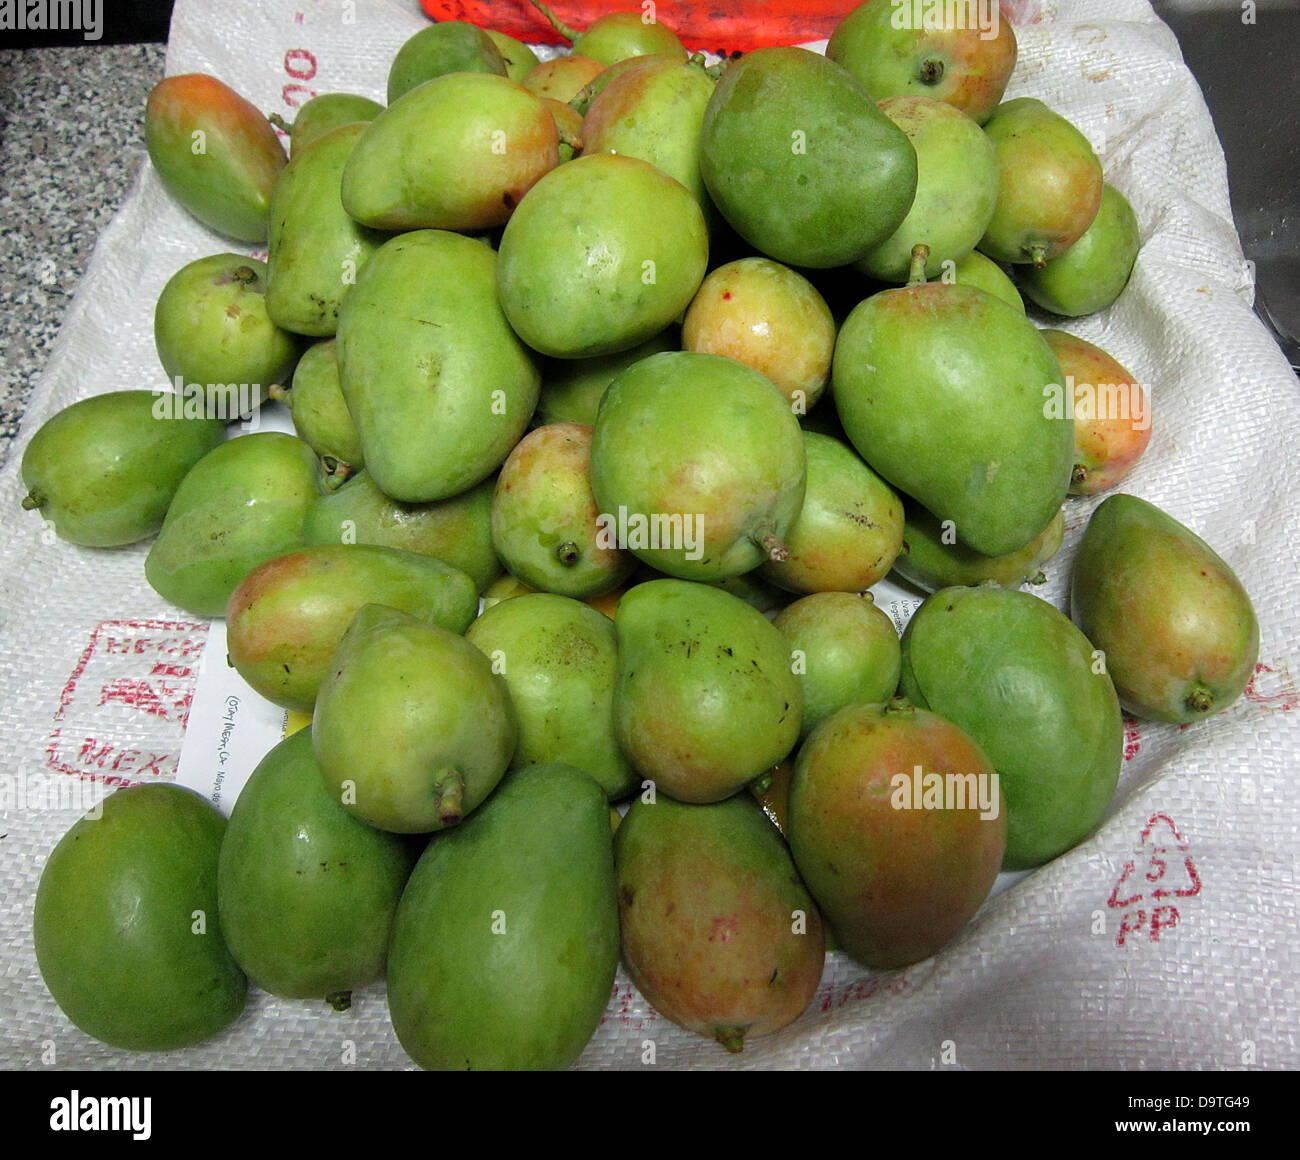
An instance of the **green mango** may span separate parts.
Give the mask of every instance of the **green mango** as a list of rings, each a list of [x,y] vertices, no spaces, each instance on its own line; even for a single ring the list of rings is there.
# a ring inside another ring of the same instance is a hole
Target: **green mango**
[[[1021,314],[1025,313],[1024,302],[1014,282],[1005,274],[1000,266],[974,249],[949,267],[945,266],[941,281],[967,285],[983,290],[1009,304]]]
[[[903,505],[898,495],[844,442],[806,429],[802,434],[807,462],[807,480],[803,505],[785,537],[789,558],[763,562],[760,575],[785,589],[801,593],[837,591],[864,592],[885,576],[903,546]]]
[[[532,48],[513,37],[494,29],[487,28],[482,29],[492,41],[500,54],[506,69],[505,75],[512,81],[521,82],[539,62],[538,58]]]
[[[302,529],[307,508],[317,491],[318,462],[309,445],[294,436],[273,432],[260,432],[241,436],[218,445],[198,462],[183,479],[169,507],[160,532],[145,561],[146,580],[161,597],[197,616],[223,617],[229,597],[243,578],[259,564],[303,546]]]
[[[553,28],[571,43],[572,52],[596,60],[608,67],[629,58],[655,54],[664,54],[684,59],[686,51],[674,31],[654,18],[646,19],[644,10],[607,12],[602,14],[584,31],[578,31],[559,21],[547,6],[535,0],[531,0],[533,6],[543,13]]]
[[[202,73],[165,77],[150,91],[145,114],[145,141],[152,165],[171,196],[206,226],[242,242],[260,244],[268,240],[268,210],[274,184],[287,159],[274,128],[255,106],[216,78]]]
[[[1087,139],[1074,125],[1035,98],[1023,97],[1000,104],[984,128],[996,148],[1000,182],[995,211],[978,249],[997,261],[1038,265],[1065,252],[1083,235],[1097,215],[1103,192],[1102,168]]]
[[[429,230],[407,233],[391,239],[370,259],[347,296],[340,314],[337,348],[343,394],[359,435],[368,472],[386,495],[404,502],[428,502],[460,495],[496,471],[527,428],[537,402],[541,377],[528,351],[510,329],[496,296],[496,255],[483,243],[449,232]]]
[[[485,230],[505,223],[528,191],[542,176],[559,164],[559,139],[556,121],[542,101],[519,84],[492,73],[448,73],[418,86],[391,104],[366,127],[345,166],[341,194],[344,209],[363,226],[389,230],[442,229],[449,230]]]
[[[801,740],[826,718],[848,705],[889,701],[898,689],[902,654],[898,634],[890,617],[874,603],[872,593],[822,592],[806,596],[788,605],[772,620],[775,627],[784,635],[792,652],[792,669],[803,679],[804,707]]]
[[[586,109],[581,128],[583,154],[612,153],[641,158],[680,182],[690,191],[707,215],[713,209],[700,172],[700,127],[716,82],[700,63],[679,57],[645,56],[602,87]]]
[[[25,448],[20,469],[23,484],[28,490],[21,507],[39,511],[60,538],[85,547],[112,547],[134,543],[153,535],[162,527],[169,504],[188,471],[225,438],[225,424],[216,418],[188,417],[167,405],[174,400],[155,391],[127,390],[98,395],[72,403],[45,421]]]
[[[392,60],[387,78],[387,100],[390,105],[408,92],[433,78],[452,73],[479,73],[506,76],[507,70],[505,62],[493,39],[483,30],[472,24],[458,21],[443,21],[422,28],[406,40]]]
[[[398,908],[389,954],[388,1001],[393,1028],[403,1048],[421,1068],[443,1070],[530,1070],[567,1068],[576,1062],[608,1006],[618,962],[618,920],[609,814],[604,794],[590,777],[568,766],[535,766],[511,776],[483,807],[461,825],[431,841],[413,873]]]
[[[855,264],[866,275],[889,283],[908,280],[913,245],[928,244],[927,277],[938,277],[946,259],[956,260],[971,252],[983,236],[992,217],[998,192],[998,168],[993,143],[971,118],[948,103],[923,96],[897,96],[880,102],[880,109],[907,135],[917,154],[918,177],[915,200],[899,228]]]
[[[954,524],[945,526],[918,503],[906,503],[905,510],[904,548],[894,562],[894,571],[908,581],[929,592],[952,586],[972,586],[991,581],[1003,587],[1017,587],[1024,583],[1043,583],[1042,566],[1056,555],[1063,541],[1064,529],[1064,510],[1059,510],[1042,532],[1021,549],[1003,556],[991,557],[975,552],[956,538]]]
[[[160,1052],[192,1046],[218,1034],[243,1011],[248,983],[220,934],[217,880],[218,858],[227,820],[195,791],[159,782],[118,789],[102,802],[102,816],[90,815],[75,823],[45,860],[33,908],[34,951],[43,980],[63,1013],[84,1033],[112,1047]]]
[[[612,801],[626,795],[635,785],[635,774],[615,743],[613,727],[614,688],[619,668],[616,631],[612,620],[579,600],[545,593],[532,593],[505,600],[486,610],[470,625],[465,637],[485,654],[505,680],[519,720],[519,740],[511,765],[515,769],[558,762],[576,767],[594,778]]]
[[[694,582],[666,579],[637,584],[621,598],[616,619],[620,668],[614,707],[615,734],[621,749],[636,770],[678,801],[701,803],[721,800],[772,768],[790,752],[798,738],[803,712],[802,684],[792,671],[789,645],[779,631],[757,610],[725,591]]]
[[[683,348],[677,328],[671,326],[635,347],[615,354],[582,359],[548,360],[545,367],[536,417],[541,424],[568,422],[594,426],[600,401],[609,385],[622,371],[651,354]]]
[[[578,53],[553,57],[541,62],[532,68],[521,83],[538,98],[555,100],[561,103],[580,102],[589,85],[606,71],[606,65]]]
[[[379,828],[401,833],[425,833],[456,825],[489,795],[508,767],[517,745],[518,725],[506,684],[479,650],[461,636],[394,609],[371,603],[358,611],[338,646],[317,696],[312,728],[314,751],[328,789],[356,817]]]
[[[782,837],[755,801],[744,794],[707,806],[683,804],[661,795],[635,799],[614,836],[622,959],[636,987],[657,1012],[678,1025],[716,1041],[732,1053],[739,1053],[748,1041],[777,1032],[795,1021],[813,1000],[824,969],[825,943],[820,913],[798,875]]]
[[[547,174],[529,193],[509,221],[501,238],[498,283],[502,307],[513,328],[532,349],[558,358],[582,358],[625,351],[644,342],[680,317],[705,276],[708,251],[707,227],[698,203],[680,183],[639,158],[604,153],[580,156]]]
[[[335,129],[314,141],[310,147],[299,150],[279,178],[271,202],[271,224],[267,270],[266,310],[273,323],[286,330],[313,337],[330,337],[336,332],[341,302],[362,267],[387,236],[361,226],[345,212],[340,200],[341,177],[348,159],[366,124],[354,123]]]
[[[364,466],[364,457],[357,432],[342,392],[335,339],[331,338],[311,345],[303,354],[295,369],[290,390],[273,385],[270,396],[289,407],[296,432],[326,463],[357,470]]]
[[[220,850],[217,881],[221,931],[233,956],[254,984],[276,996],[294,999],[328,999],[338,1010],[347,1007],[351,990],[383,980],[394,912],[418,853],[408,840],[376,829],[354,818],[327,792],[313,754],[310,729],[302,729],[279,742],[254,769],[234,805]]]
[[[901,692],[914,703],[948,719],[974,737],[996,768],[1007,817],[1006,869],[1024,869],[1039,865],[1074,847],[1096,829],[1112,800],[1123,760],[1124,724],[1114,685],[1086,637],[1058,610],[1033,594],[992,586],[940,589],[911,618],[902,640]]]
[[[275,705],[310,713],[334,652],[356,612],[366,604],[383,604],[460,635],[478,613],[478,593],[473,581],[461,571],[433,557],[382,546],[333,544],[303,548],[268,561],[251,570],[232,594],[226,610],[228,659],[249,685]]]
[[[317,495],[307,510],[303,532],[306,545],[343,544],[376,544],[436,558],[468,575],[482,594],[504,571],[491,543],[491,509],[496,480],[493,476],[460,495],[427,504],[406,504],[386,497],[364,470],[348,479],[340,488]]]
[[[208,415],[228,421],[252,415],[273,384],[288,382],[299,356],[299,339],[273,322],[267,309],[268,269],[264,263],[238,254],[216,254],[187,264],[172,276],[162,290],[154,309],[155,346],[164,369],[179,395],[205,397]]]
[[[347,93],[324,93],[311,98],[298,108],[292,124],[288,125],[275,113],[267,119],[290,134],[290,155],[291,159],[319,138],[344,125],[372,121],[385,107],[369,98]]]
[[[1058,257],[1049,260],[1041,267],[1022,267],[1019,286],[1038,305],[1055,314],[1073,317],[1091,314],[1112,304],[1128,283],[1141,243],[1136,215],[1126,198],[1110,184],[1104,184],[1101,204],[1092,223],[1079,239]]]
[[[785,400],[760,373],[726,357],[690,352],[666,352],[645,358],[618,376],[601,401],[590,454],[592,491],[607,534],[655,569],[684,579],[713,580],[750,572],[767,557],[787,551],[782,539],[796,518],[804,498],[805,458],[802,430]]]
[[[1073,419],[1052,413],[1046,400],[1051,388],[1063,382],[1056,357],[1032,323],[996,298],[970,286],[924,283],[878,293],[857,306],[839,330],[832,373],[834,399],[846,432],[870,467],[943,520],[954,520],[957,537],[981,554],[997,556],[1020,550],[1042,531],[1065,500],[1073,465]]]
[[[1018,48],[1012,21],[988,6],[945,5],[928,0],[924,8],[910,0],[866,0],[850,10],[835,28],[826,47],[826,55],[854,75],[877,101],[903,95],[932,97],[954,106],[982,126],[989,119],[1008,85],[1017,60]]]
[[[994,769],[978,743],[952,722],[897,698],[887,703],[850,705],[821,722],[800,749],[791,781],[785,832],[798,870],[843,950],[868,968],[892,970],[929,958],[950,942],[979,910],[996,880],[1007,838],[1008,818],[997,795]]]
[[[1071,587],[1072,619],[1102,653],[1124,708],[1139,718],[1185,724],[1200,721],[1231,706],[1240,698],[1254,674],[1259,650],[1259,625],[1250,597],[1231,568],[1206,542],[1156,506],[1133,495],[1119,494],[1105,499],[1093,513],[1075,558]]]
[[[796,266],[827,268],[858,261],[902,224],[917,189],[917,154],[904,133],[881,112],[865,89],[845,69],[819,54],[799,47],[767,47],[750,52],[729,66],[716,85],[701,128],[701,172],[710,196],[730,225],[749,243],[776,261]]]
[[[512,574],[534,589],[582,599],[612,591],[630,575],[637,561],[633,555],[602,543],[602,530],[590,480],[591,427],[574,423],[539,426],[516,445],[501,470],[492,501],[491,524],[493,549]]]

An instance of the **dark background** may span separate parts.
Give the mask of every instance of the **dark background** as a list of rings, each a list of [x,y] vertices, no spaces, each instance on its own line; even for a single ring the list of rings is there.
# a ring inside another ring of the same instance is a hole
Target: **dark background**
[[[80,30],[0,31],[0,49],[44,47],[63,45],[116,44],[162,42],[167,39],[173,0],[100,0],[102,38],[96,41],[85,40]]]

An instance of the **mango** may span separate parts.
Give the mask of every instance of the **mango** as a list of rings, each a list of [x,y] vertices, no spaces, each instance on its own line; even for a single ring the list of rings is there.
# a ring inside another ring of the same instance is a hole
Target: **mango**
[[[317,697],[312,729],[314,752],[327,788],[353,815],[378,828],[400,833],[426,833],[456,825],[486,799],[507,769],[519,738],[517,720],[504,679],[494,673],[487,658],[463,637],[395,609],[369,603],[357,612],[338,646]]]
[[[172,499],[188,471],[225,438],[225,425],[216,418],[186,417],[183,410],[167,406],[175,400],[154,391],[128,390],[98,395],[72,403],[45,421],[22,452],[21,479],[28,492],[22,501],[24,510],[37,510],[63,540],[89,547],[112,547],[134,543],[155,534],[161,527]]]
[[[302,532],[307,545],[344,544],[375,544],[433,557],[470,576],[480,594],[487,590],[503,571],[493,548],[490,519],[495,480],[492,476],[460,495],[426,504],[407,504],[387,498],[364,470],[349,478],[336,490],[321,492],[309,505]]]
[[[534,766],[512,775],[481,809],[459,826],[432,841],[414,871],[399,904],[389,953],[388,998],[393,1028],[404,1050],[424,1069],[488,1070],[561,1069],[574,1065],[595,1030],[610,999],[618,960],[619,933],[610,821],[605,796],[589,776],[568,766]]]
[[[367,260],[386,239],[386,235],[359,225],[343,208],[340,199],[342,176],[349,156],[366,127],[364,123],[349,124],[329,132],[295,154],[277,182],[272,199],[266,298],[267,315],[278,327],[310,337],[330,337],[336,332],[341,301]]]
[[[1025,583],[1042,583],[1045,579],[1042,568],[1060,549],[1064,534],[1064,510],[1059,510],[1040,534],[1018,551],[995,557],[985,556],[969,548],[958,539],[952,523],[943,524],[919,504],[904,504],[905,521],[903,550],[894,561],[894,572],[929,593],[951,586],[976,586],[991,581],[1003,587],[1017,587]]]
[[[310,712],[335,650],[357,611],[365,604],[384,604],[456,633],[463,633],[478,612],[477,588],[467,575],[435,558],[384,546],[335,544],[302,548],[254,567],[232,594],[226,610],[228,660],[252,688],[274,703],[293,710]]]
[[[393,915],[418,852],[406,839],[379,831],[352,817],[326,790],[312,752],[311,729],[302,729],[277,744],[255,768],[236,801],[220,849],[217,883],[222,933],[233,956],[255,985],[277,996],[294,999],[328,999],[338,1010],[347,1007],[351,991],[383,979]]]
[[[559,56],[538,63],[530,70],[521,82],[526,89],[538,97],[566,103],[577,99],[582,90],[604,72],[606,68],[604,64],[581,54],[574,53]]]
[[[195,792],[172,784],[156,783],[118,789],[103,801],[102,816],[91,815],[76,822],[49,854],[41,873],[33,911],[34,952],[44,983],[65,1015],[84,1033],[110,1046],[132,1050],[163,1051],[193,1046],[219,1033],[239,1016],[244,1007],[247,981],[221,936],[218,900],[218,856],[227,823],[218,810]]]
[[[536,418],[542,424],[566,422],[594,425],[600,401],[609,385],[622,371],[651,354],[683,349],[677,328],[670,326],[639,345],[628,350],[609,355],[580,359],[546,360]]]
[[[355,427],[342,392],[335,340],[331,338],[311,345],[303,354],[295,369],[290,388],[273,386],[269,392],[271,397],[289,407],[295,431],[335,473],[342,468],[345,475],[364,466],[364,456]]]
[[[273,127],[255,106],[215,77],[203,74],[187,74],[163,78],[151,90],[145,113],[145,142],[153,166],[171,196],[207,227],[243,242],[258,244],[266,242],[269,230],[268,211],[274,183],[288,160]]]
[[[790,788],[786,833],[797,868],[841,947],[859,963],[875,969],[894,970],[931,957],[957,936],[983,904],[998,874],[1007,834],[1007,817],[995,795],[994,769],[980,746],[955,724],[897,698],[887,703],[850,705],[820,723],[799,751]]]
[[[580,601],[547,593],[531,593],[500,602],[485,610],[469,627],[465,636],[491,660],[493,669],[504,677],[519,723],[519,740],[510,766],[515,769],[558,762],[573,766],[593,777],[612,801],[624,796],[634,787],[635,773],[614,742],[613,700],[619,665],[616,629],[608,617]]]
[[[805,498],[805,452],[801,428],[784,399],[760,373],[726,357],[682,351],[651,355],[621,373],[602,398],[591,445],[591,484],[597,507],[616,543],[661,572],[686,579],[715,580],[750,572],[767,557],[779,558],[789,552],[783,541]]]
[[[837,338],[831,384],[839,415],[854,446],[873,470],[943,520],[953,520],[957,537],[981,554],[997,556],[1020,550],[1042,531],[1065,500],[1073,461],[1073,422],[1049,409],[1051,389],[1063,382],[1058,362],[1033,324],[997,298],[968,285],[921,282],[874,295],[851,311]]]
[[[801,682],[791,671],[790,648],[778,630],[758,611],[731,594],[703,584],[666,578],[635,585],[621,598],[616,619],[620,666],[614,705],[615,734],[622,752],[641,775],[655,782],[659,790],[683,802],[706,803],[726,798],[785,758],[798,739],[803,709]]]
[[[906,136],[879,110],[866,90],[845,69],[820,54],[799,47],[768,47],[750,52],[728,67],[716,85],[701,128],[701,173],[711,198],[736,233],[768,257],[788,265],[827,268],[854,262],[887,238],[900,226],[912,203],[917,183],[916,153]]]
[[[1103,656],[1125,710],[1144,719],[1186,724],[1200,721],[1233,705],[1241,696],[1255,671],[1259,648],[1259,623],[1249,595],[1229,565],[1202,539],[1158,507],[1133,495],[1118,494],[1107,498],[1095,509],[1076,554],[1071,584],[1071,608],[1074,621]]]
[[[533,6],[542,12],[555,30],[572,43],[572,52],[598,61],[605,65],[612,65],[629,58],[655,54],[685,57],[685,50],[673,29],[655,19],[653,10],[606,12],[597,17],[585,31],[578,31],[559,21],[545,4],[532,0]],[[646,11],[650,11],[650,19],[646,19]]]
[[[474,25],[459,21],[443,21],[422,28],[405,41],[392,60],[387,79],[387,100],[390,105],[416,87],[436,77],[451,73],[482,73],[506,76],[507,70],[504,60],[493,39],[483,30]]]
[[[292,124],[285,124],[278,114],[272,114],[267,119],[290,134],[290,159],[320,137],[343,125],[371,121],[383,110],[384,106],[366,97],[347,93],[323,93],[311,98],[298,108]]]
[[[496,255],[483,243],[446,231],[420,230],[392,238],[371,257],[348,294],[340,313],[337,348],[343,395],[359,436],[368,472],[383,492],[395,500],[420,504],[464,493],[497,470],[526,429],[539,397],[540,375],[529,353],[509,327],[496,297]]]
[[[482,29],[492,41],[500,54],[506,69],[506,76],[513,81],[522,82],[527,75],[539,62],[535,53],[528,45],[509,35],[492,28]]]
[[[707,228],[698,203],[680,183],[639,158],[601,153],[579,157],[546,174],[529,192],[510,219],[501,238],[497,274],[501,305],[512,328],[534,350],[558,358],[577,358],[616,353],[641,344],[679,318],[704,278],[708,252]]]
[[[903,636],[900,691],[916,705],[933,711],[966,731],[980,745],[999,774],[1001,796],[1007,816],[1006,869],[1024,869],[1039,865],[1074,847],[1096,828],[1111,803],[1123,761],[1124,727],[1119,703],[1106,667],[1082,633],[1059,610],[1033,594],[991,586],[945,589],[934,593],[913,616]]]
[[[1024,301],[1016,286],[999,265],[976,250],[972,251],[946,268],[941,276],[942,281],[968,285],[985,291],[1009,304],[1021,314],[1025,313]]]
[[[823,972],[825,948],[820,913],[800,879],[780,834],[748,794],[709,805],[689,805],[658,795],[635,799],[614,837],[622,958],[635,985],[658,1013],[688,1030],[715,1040],[732,1053],[739,1053],[747,1042],[780,1030],[795,1021],[814,997]]]
[[[341,192],[343,208],[363,226],[387,230],[485,230],[506,222],[529,189],[559,163],[558,132],[554,118],[540,99],[515,82],[491,73],[463,72],[438,76],[400,97],[366,126],[345,167]]]
[[[181,482],[145,563],[145,577],[158,595],[197,616],[222,617],[231,594],[245,576],[259,564],[302,546],[304,514],[317,490],[318,463],[310,447],[297,437],[275,432],[257,432],[223,442],[199,460]]]
[[[592,428],[578,423],[547,424],[529,433],[508,456],[498,478],[492,502],[491,524],[493,548],[511,573],[535,589],[583,599],[613,590],[629,576],[637,562],[634,556],[617,548],[598,522],[599,513],[591,490],[590,471]]]

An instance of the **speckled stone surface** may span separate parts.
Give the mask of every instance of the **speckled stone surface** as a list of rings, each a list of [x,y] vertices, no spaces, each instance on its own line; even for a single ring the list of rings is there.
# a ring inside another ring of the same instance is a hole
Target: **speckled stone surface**
[[[146,156],[143,138],[144,109],[150,88],[163,76],[164,44],[10,50],[0,52],[0,422],[0,464],[5,461],[31,393],[61,327],[66,310],[88,264],[97,239],[124,200]]]

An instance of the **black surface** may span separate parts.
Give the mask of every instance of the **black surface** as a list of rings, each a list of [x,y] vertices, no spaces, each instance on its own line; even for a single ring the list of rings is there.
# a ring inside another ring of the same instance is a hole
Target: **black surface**
[[[25,14],[30,8],[43,12],[62,11],[66,6],[73,14],[72,22],[81,26],[62,29],[18,29],[0,28],[0,49],[101,44],[134,44],[166,41],[174,0],[75,0],[69,5],[54,5],[34,0],[14,0],[13,9]]]

